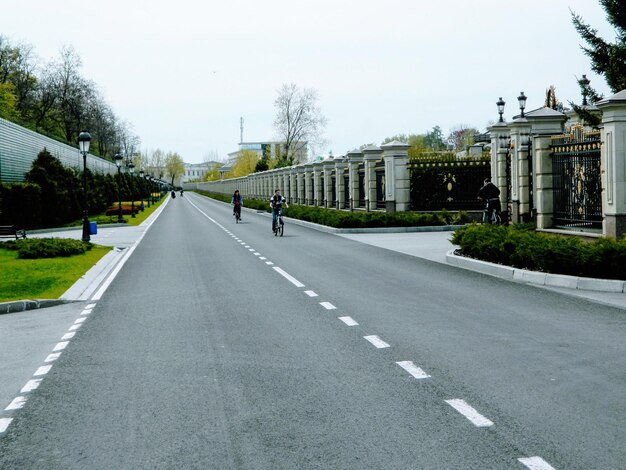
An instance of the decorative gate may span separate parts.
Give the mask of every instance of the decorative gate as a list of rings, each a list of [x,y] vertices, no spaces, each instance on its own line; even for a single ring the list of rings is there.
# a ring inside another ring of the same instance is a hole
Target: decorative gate
[[[554,209],[554,227],[597,230],[602,228],[602,218],[600,151],[601,144],[600,131],[586,132],[581,124],[577,124],[571,127],[572,132],[552,137],[551,151],[553,166]]]

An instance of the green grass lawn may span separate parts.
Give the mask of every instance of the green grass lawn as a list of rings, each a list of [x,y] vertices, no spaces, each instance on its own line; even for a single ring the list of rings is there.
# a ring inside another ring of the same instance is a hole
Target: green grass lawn
[[[16,251],[0,249],[0,302],[5,302],[17,300],[38,299],[57,299],[106,254],[113,248],[95,245],[92,249],[83,254],[67,257],[32,259],[18,259]]]
[[[140,211],[137,213],[135,218],[133,218],[128,215],[123,216],[124,221],[129,225],[135,226],[139,225],[151,215],[162,203],[166,199],[166,195],[148,208],[144,201],[144,211]],[[109,216],[102,214],[94,214],[89,216],[90,222],[96,222],[98,226],[102,225],[118,223],[118,215]],[[82,225],[82,219],[79,219],[67,225],[69,227],[76,227]],[[142,201],[135,201],[135,205],[137,208]],[[131,205],[130,201],[124,201],[123,204]]]

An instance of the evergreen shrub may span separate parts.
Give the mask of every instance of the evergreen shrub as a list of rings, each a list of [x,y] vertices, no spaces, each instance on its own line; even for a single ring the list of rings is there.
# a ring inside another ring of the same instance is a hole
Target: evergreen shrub
[[[535,232],[531,225],[516,224],[508,227],[473,224],[456,230],[452,238],[452,243],[459,246],[459,254],[481,260],[528,270],[585,277],[626,280],[626,239],[616,240],[608,238],[602,238],[592,242],[585,242],[576,236],[562,236]]]
[[[18,258],[23,259],[56,258],[54,257],[67,257],[84,253],[92,248],[93,244],[79,240],[55,238],[33,238],[29,239],[13,240],[0,244],[0,248],[15,250],[18,252]]]

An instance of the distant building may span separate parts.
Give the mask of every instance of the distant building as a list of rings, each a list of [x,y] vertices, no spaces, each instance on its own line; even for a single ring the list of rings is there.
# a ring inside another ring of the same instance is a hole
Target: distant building
[[[285,154],[285,141],[264,141],[262,142],[243,142],[239,143],[239,149],[236,151],[228,154],[228,162],[234,162],[240,151],[246,150],[256,152],[260,159],[264,154],[273,159]],[[303,163],[307,161],[308,157],[308,151],[307,144],[306,141],[296,153],[295,157],[297,161]],[[299,146],[303,143],[298,143],[297,146]]]
[[[185,163],[185,172],[182,176],[180,181],[181,183],[196,182],[204,181],[206,174],[212,169],[214,165],[219,164],[219,162],[210,161],[196,164]]]

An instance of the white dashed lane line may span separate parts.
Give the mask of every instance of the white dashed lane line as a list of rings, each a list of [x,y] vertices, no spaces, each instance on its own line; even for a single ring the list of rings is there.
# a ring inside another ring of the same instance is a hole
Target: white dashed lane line
[[[380,339],[377,335],[369,335],[363,337],[377,348],[381,349],[382,348],[386,348],[390,347],[390,345],[384,341]]]
[[[310,297],[317,297],[318,295],[318,294],[311,290],[308,290],[303,292],[308,295]]]
[[[61,351],[65,349],[69,343],[69,341],[59,342],[53,349],[53,352],[56,352]]]
[[[468,403],[461,399],[453,399],[451,400],[445,400],[446,402],[464,416],[477,427],[489,427],[494,425],[494,423],[480,414],[480,413],[468,404]]]
[[[342,317],[338,317],[338,319],[342,321],[344,323],[349,326],[358,326],[359,324],[353,319],[349,316],[346,316]]]
[[[21,396],[17,396],[5,409],[5,411],[12,411],[20,409],[24,406],[27,400],[27,397]]]
[[[12,421],[12,418],[0,418],[0,434],[4,433],[8,428]]]
[[[320,305],[326,309],[327,310],[332,310],[337,308],[332,304],[333,303],[328,302],[320,302]]]
[[[422,369],[418,367],[411,361],[400,361],[396,363],[416,379],[421,379],[430,378],[431,376],[425,373]]]
[[[556,470],[544,460],[541,457],[535,456],[533,457],[524,458],[520,458],[517,460],[531,470]]]
[[[38,388],[38,387],[43,379],[31,379],[33,380],[29,380],[21,390],[20,393],[28,393]]]
[[[283,270],[279,267],[276,266],[272,268],[290,282],[297,287],[304,287],[304,284],[303,284],[292,276]]]
[[[45,365],[47,366],[42,366],[37,369],[37,371],[32,375],[37,376],[47,375],[53,365]]]

